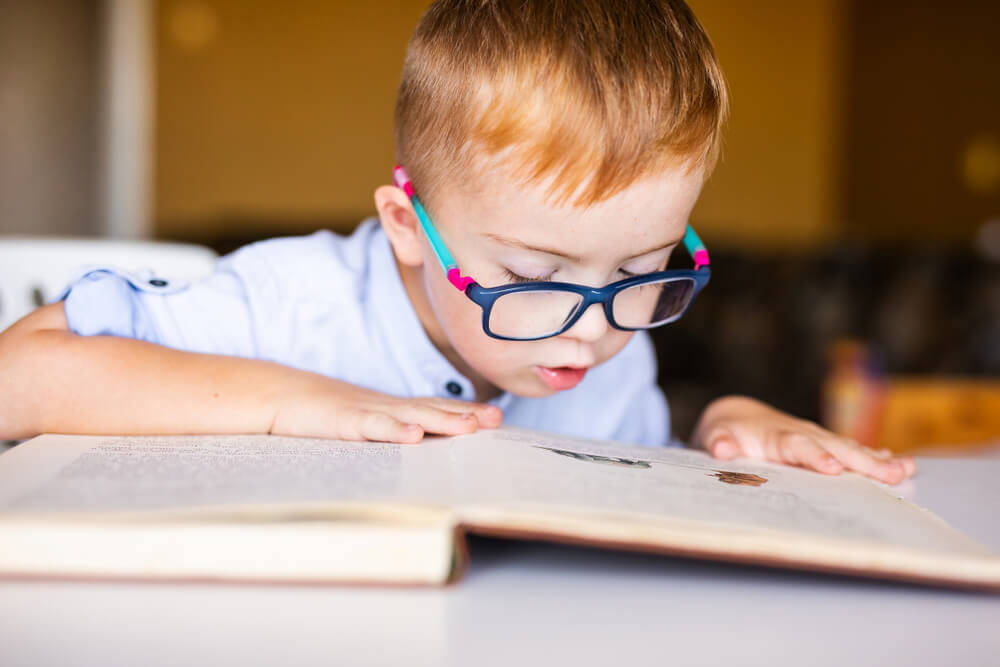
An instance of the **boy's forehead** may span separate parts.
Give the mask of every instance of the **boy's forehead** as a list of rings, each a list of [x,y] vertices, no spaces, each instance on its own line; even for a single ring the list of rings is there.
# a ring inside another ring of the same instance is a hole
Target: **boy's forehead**
[[[691,210],[701,190],[703,175],[700,170],[677,167],[660,172],[635,182],[611,197],[592,205],[582,206],[552,201],[550,182],[520,183],[500,169],[478,173],[464,188],[442,188],[439,209],[455,232],[464,235],[476,234],[492,238],[503,238],[538,247],[560,247],[570,254],[582,257],[629,251],[639,246],[653,247],[677,240],[683,236]]]

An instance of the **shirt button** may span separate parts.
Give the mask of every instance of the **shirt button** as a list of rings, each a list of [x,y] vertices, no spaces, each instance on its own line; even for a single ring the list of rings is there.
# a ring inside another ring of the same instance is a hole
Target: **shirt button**
[[[451,381],[446,384],[446,389],[451,395],[457,396],[462,394],[462,388],[459,382]]]
[[[169,284],[166,280],[155,278],[148,281],[149,284],[155,287],[165,287]]]

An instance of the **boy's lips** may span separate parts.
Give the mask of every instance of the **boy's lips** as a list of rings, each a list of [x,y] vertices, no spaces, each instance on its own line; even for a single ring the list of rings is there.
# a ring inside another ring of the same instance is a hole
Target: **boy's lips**
[[[556,391],[566,390],[575,387],[584,377],[588,369],[584,367],[583,368],[571,367],[552,367],[534,366],[536,373],[545,384],[550,388]]]

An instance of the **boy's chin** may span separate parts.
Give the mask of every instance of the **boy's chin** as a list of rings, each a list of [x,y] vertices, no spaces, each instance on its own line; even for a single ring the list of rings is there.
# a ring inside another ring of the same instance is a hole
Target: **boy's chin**
[[[524,387],[523,385],[516,390],[509,390],[509,393],[525,398],[544,398],[560,392],[559,391],[546,388],[532,387]]]

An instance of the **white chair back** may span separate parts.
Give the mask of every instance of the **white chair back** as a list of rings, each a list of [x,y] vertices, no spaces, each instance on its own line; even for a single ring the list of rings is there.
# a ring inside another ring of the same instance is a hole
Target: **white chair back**
[[[129,271],[151,270],[159,277],[177,280],[196,280],[212,272],[217,255],[210,249],[199,245],[149,241],[129,241],[41,237],[0,237],[0,332],[36,308],[57,298],[71,280],[88,266],[107,265]]]

